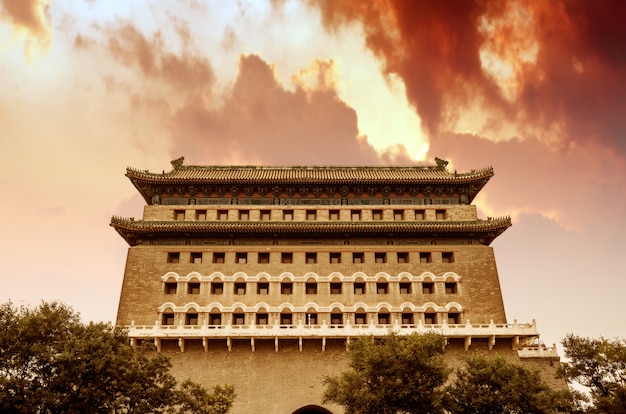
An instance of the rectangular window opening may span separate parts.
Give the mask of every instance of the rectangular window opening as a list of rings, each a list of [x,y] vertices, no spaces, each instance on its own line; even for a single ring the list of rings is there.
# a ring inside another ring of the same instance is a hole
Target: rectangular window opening
[[[374,220],[379,221],[383,219],[383,211],[381,210],[373,210],[372,213],[372,220]]]
[[[179,221],[183,221],[185,218],[185,210],[174,210],[174,220]]]
[[[281,294],[286,295],[291,295],[293,292],[293,283],[291,282],[281,282]]]
[[[174,325],[174,314],[172,313],[163,313],[162,318],[162,324],[165,325],[170,325],[168,326]]]
[[[315,210],[307,210],[306,213],[306,219],[309,221],[315,221],[317,218],[317,211]]]
[[[421,221],[425,220],[425,210],[423,209],[417,209],[419,210],[415,210],[415,220],[417,221]]]
[[[367,314],[365,313],[355,313],[355,324],[358,325],[363,325],[367,324]]]
[[[307,295],[317,294],[317,283],[315,282],[307,282],[305,285],[305,290]]]
[[[270,253],[266,252],[260,252],[262,253],[258,253],[258,263],[263,264],[268,264],[270,261]]]
[[[198,314],[196,313],[187,313],[185,317],[185,324],[188,325],[198,325]]]
[[[294,215],[293,210],[283,210],[283,220],[287,221],[291,221],[294,219]]]
[[[410,294],[411,292],[411,283],[409,282],[401,282],[400,285],[400,294]]]
[[[203,255],[202,252],[192,252],[190,255],[190,262],[196,264],[201,264]]]
[[[284,252],[282,253],[281,254],[281,263],[288,264],[294,263],[293,262],[293,255],[292,253],[288,253]]]
[[[180,259],[180,253],[176,252],[168,252],[167,257],[167,263],[179,263]]]
[[[233,316],[233,325],[245,325],[245,313],[234,313]]]
[[[268,314],[257,314],[256,317],[256,324],[259,325],[268,325]]]
[[[189,282],[187,288],[188,286],[187,293],[190,294],[200,294],[200,283],[198,282]]]
[[[207,210],[196,210],[196,220],[201,221],[205,221],[207,216]]]
[[[432,256],[430,252],[420,252],[420,263],[430,263],[432,260]]]
[[[280,325],[292,325],[293,317],[293,315],[289,313],[281,313],[280,316]]]
[[[305,259],[307,264],[313,264],[317,263],[317,253],[313,252],[310,252],[305,254]]]
[[[220,326],[221,324],[222,318],[221,313],[211,313],[209,316],[209,325],[216,326]]]
[[[422,293],[425,294],[433,294],[434,292],[434,283],[432,282],[423,282],[422,285]]]
[[[222,295],[223,293],[223,283],[221,282],[213,282],[215,283],[211,283],[211,294],[216,295]]]
[[[360,252],[358,252],[353,253],[353,263],[364,263],[364,253]]]
[[[445,220],[446,218],[446,210],[438,210],[440,209],[436,210],[436,220]]]
[[[330,283],[330,293],[333,294],[341,294],[342,292],[342,283],[340,282],[334,282]]]
[[[220,263],[225,263],[225,253],[223,252],[217,252],[213,253],[213,263],[219,264]]]
[[[165,282],[164,287],[164,293],[167,294],[176,294],[177,292],[177,282]]]
[[[361,219],[361,210],[351,210],[351,220],[354,221],[360,221]]]
[[[454,257],[453,252],[442,252],[442,262],[445,263],[453,263],[454,261]]]
[[[413,313],[402,313],[402,324],[405,325],[412,325],[413,323]]]
[[[234,293],[237,295],[245,295],[246,291],[246,283],[244,282],[238,282],[234,284]]]
[[[375,263],[386,263],[387,261],[386,253],[382,252],[378,252],[376,253],[375,254]]]
[[[257,283],[257,294],[262,295],[268,295],[269,293],[269,283],[265,282],[261,282]]]
[[[339,221],[340,219],[340,215],[339,210],[329,210],[329,219],[332,221]]]
[[[337,252],[331,252],[330,255],[330,263],[334,264],[338,264],[341,263],[341,253]]]
[[[400,263],[408,263],[409,261],[409,256],[408,252],[398,252],[397,255],[397,262]]]
[[[261,210],[260,213],[260,219],[263,221],[269,221],[271,218],[271,211],[269,210]]]
[[[218,215],[217,213],[218,220],[225,221],[229,220],[228,219],[228,210],[218,210]]]
[[[378,324],[383,324],[385,325],[390,324],[390,314],[388,313],[379,313],[378,316]]]
[[[249,210],[239,210],[239,220],[242,221],[248,221],[249,219]]]
[[[247,263],[247,253],[243,252],[240,252],[236,253],[236,263],[240,264],[244,264]]]
[[[399,221],[404,220],[404,210],[394,210],[393,213],[394,219],[395,221]]]
[[[428,325],[437,323],[436,313],[425,313],[424,316],[424,323]]]
[[[355,282],[354,285],[354,294],[357,295],[361,295],[365,294],[366,290],[366,286],[365,283],[361,282]]]
[[[331,325],[342,325],[343,323],[343,314],[341,313],[332,313],[330,318],[331,320]]]
[[[446,282],[445,284],[445,288],[446,294],[456,294],[457,292],[457,283],[455,282]]]
[[[377,290],[377,294],[387,294],[388,292],[388,283],[386,282],[378,282],[376,285]]]

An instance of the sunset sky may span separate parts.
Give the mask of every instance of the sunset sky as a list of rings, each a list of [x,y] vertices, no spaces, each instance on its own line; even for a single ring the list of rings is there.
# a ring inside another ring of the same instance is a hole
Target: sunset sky
[[[59,299],[75,308],[86,321],[114,321],[128,246],[109,225],[111,215],[142,217],[142,199],[124,174],[127,166],[154,171],[171,170],[170,160],[184,156],[186,164],[433,165],[435,156],[450,160],[449,169],[461,172],[493,166],[496,174],[476,200],[481,217],[511,215],[514,226],[493,242],[508,319],[529,322],[535,318],[545,343],[557,343],[569,332],[586,336],[626,337],[626,323],[621,305],[626,295],[626,2],[620,0],[418,1],[384,0],[363,2],[342,0],[208,1],[0,0],[0,213],[1,303],[10,300],[17,305]]]

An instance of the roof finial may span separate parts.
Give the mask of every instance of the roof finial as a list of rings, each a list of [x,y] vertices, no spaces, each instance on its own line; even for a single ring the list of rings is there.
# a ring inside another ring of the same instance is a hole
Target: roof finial
[[[175,170],[182,166],[183,165],[184,157],[181,157],[177,159],[171,161],[171,163],[173,166]]]
[[[442,169],[445,170],[449,162],[446,160],[435,157],[435,159],[437,166],[438,169]]]

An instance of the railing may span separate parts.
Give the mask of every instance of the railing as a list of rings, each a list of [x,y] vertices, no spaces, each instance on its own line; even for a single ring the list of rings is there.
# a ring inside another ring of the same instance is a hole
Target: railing
[[[535,345],[526,346],[518,350],[518,356],[521,358],[559,358],[556,345],[554,344],[550,347],[548,347],[542,343],[534,344]]]
[[[420,333],[431,332],[439,333],[447,337],[516,337],[539,337],[534,321],[529,324],[497,324],[493,323],[485,324],[422,324],[377,324],[357,325],[348,323],[340,325],[329,325],[325,323],[318,325],[306,325],[301,323],[296,325],[233,325],[229,323],[225,325],[138,325],[132,324],[127,328],[129,337],[134,338],[218,338],[241,337],[251,338],[276,337],[353,337],[364,335],[385,336],[391,331],[395,332],[400,335],[406,335],[416,332]]]

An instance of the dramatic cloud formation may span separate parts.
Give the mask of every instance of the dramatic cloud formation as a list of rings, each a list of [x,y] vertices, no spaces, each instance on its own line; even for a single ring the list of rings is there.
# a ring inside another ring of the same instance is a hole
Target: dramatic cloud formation
[[[209,59],[196,56],[197,48],[190,40],[188,30],[182,25],[178,27],[177,34],[183,45],[180,54],[175,54],[166,49],[163,34],[158,31],[148,38],[129,22],[118,22],[101,30],[106,37],[104,44],[113,60],[128,69],[139,72],[140,82],[128,82],[111,75],[103,78],[108,90],[127,95],[134,110],[161,110],[161,116],[168,117],[167,123],[171,136],[173,154],[187,155],[188,162],[246,163],[257,164],[380,164],[393,162],[403,164],[413,162],[402,145],[393,145],[381,155],[367,142],[367,137],[359,135],[356,111],[338,97],[333,62],[316,60],[307,68],[292,76],[291,89],[287,89],[277,78],[272,66],[256,55],[241,55],[237,77],[232,85],[219,95],[214,89],[215,78]],[[79,50],[98,49],[101,45],[78,34],[73,45]]]
[[[0,21],[8,22],[12,26],[15,37],[25,36],[24,50],[26,55],[30,60],[34,52],[44,52],[50,47],[52,35],[52,31],[47,16],[47,10],[49,6],[50,0],[0,0]]]
[[[618,0],[603,0],[591,2],[518,0],[509,2],[489,1],[444,2],[385,0],[366,2],[340,2],[322,0],[315,2],[322,10],[326,26],[331,30],[350,21],[364,24],[368,45],[382,61],[386,73],[399,75],[405,81],[407,95],[416,108],[430,136],[435,139],[441,130],[454,129],[457,121],[477,106],[486,113],[480,131],[501,133],[507,122],[515,124],[517,133],[535,136],[542,141],[565,148],[573,141],[602,141],[624,153],[626,149],[624,123],[626,112],[623,98],[626,92],[626,50],[622,44],[626,36],[626,4]]]

